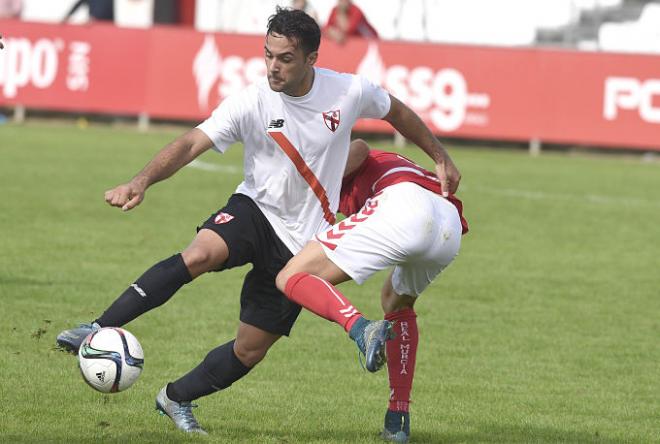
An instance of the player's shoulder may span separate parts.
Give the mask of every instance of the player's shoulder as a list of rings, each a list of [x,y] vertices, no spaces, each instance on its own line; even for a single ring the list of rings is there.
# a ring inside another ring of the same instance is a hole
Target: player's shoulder
[[[330,82],[348,85],[356,84],[360,84],[362,81],[362,77],[357,74],[342,72],[340,72],[325,68],[316,68],[316,74],[318,75],[322,82]]]

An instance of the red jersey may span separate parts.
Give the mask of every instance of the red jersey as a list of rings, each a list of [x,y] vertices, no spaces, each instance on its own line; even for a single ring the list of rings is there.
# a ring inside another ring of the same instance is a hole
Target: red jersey
[[[360,36],[366,38],[378,38],[378,34],[376,30],[367,20],[362,10],[352,3],[349,7],[347,12],[348,24],[346,31],[346,36]],[[337,15],[338,9],[335,5],[331,12],[325,28],[332,26],[337,27]]]
[[[421,167],[410,160],[395,153],[374,150],[370,150],[368,157],[357,170],[343,179],[340,198],[339,211],[345,215],[351,215],[357,213],[363,206],[367,199],[387,187],[402,182],[411,182],[438,194],[442,194],[440,182],[435,174]],[[461,201],[451,193],[447,199],[457,208],[461,221],[463,234],[468,233],[468,225],[463,215],[463,206]]]

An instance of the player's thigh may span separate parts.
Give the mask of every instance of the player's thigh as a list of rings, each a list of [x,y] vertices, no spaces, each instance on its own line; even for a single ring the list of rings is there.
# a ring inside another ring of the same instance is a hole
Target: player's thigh
[[[250,263],[260,268],[269,268],[273,263],[269,255],[274,249],[279,249],[290,258],[290,253],[279,239],[266,218],[253,200],[247,196],[240,194],[233,194],[225,206],[211,215],[198,229],[200,236],[209,241],[215,240],[214,235],[224,243],[217,251],[216,266],[212,271],[218,271],[244,265]],[[280,270],[281,266],[277,266],[276,271]]]
[[[351,278],[327,257],[321,245],[315,241],[311,241],[306,244],[304,248],[290,260],[277,276],[276,280],[276,284],[279,290],[284,292],[286,284],[290,277],[298,273],[308,273],[319,277],[329,282],[334,285],[347,281]]]
[[[207,229],[201,229],[197,234],[191,243],[182,253],[183,260],[189,270],[190,274],[194,278],[205,272],[220,268],[228,258],[229,253],[227,245],[223,238],[219,234]]]
[[[241,295],[240,321],[272,334],[288,336],[301,310],[300,306],[287,298],[275,285],[275,274],[270,271],[255,267],[247,273],[244,280]],[[291,257],[290,252],[288,257],[282,259],[280,269]]]
[[[413,308],[417,298],[406,294],[400,294],[395,291],[392,284],[392,277],[393,271],[391,271],[383,284],[381,291],[381,305],[384,313],[386,314],[409,308]]]

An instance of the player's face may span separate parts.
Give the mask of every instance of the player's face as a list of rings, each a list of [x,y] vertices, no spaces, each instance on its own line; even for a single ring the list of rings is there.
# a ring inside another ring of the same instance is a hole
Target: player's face
[[[316,60],[318,53],[315,51],[306,56],[295,40],[276,34],[269,34],[266,36],[265,53],[265,59],[267,70],[267,76],[270,88],[274,91],[279,92],[283,92],[288,95],[295,96],[301,96],[307,93],[311,87],[313,76],[312,67]]]

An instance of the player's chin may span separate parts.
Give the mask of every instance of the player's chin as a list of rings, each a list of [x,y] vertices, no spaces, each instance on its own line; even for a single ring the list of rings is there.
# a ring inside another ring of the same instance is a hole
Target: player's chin
[[[269,85],[271,89],[272,90],[276,92],[282,92],[285,88],[285,82],[281,80],[276,80],[268,79]]]

